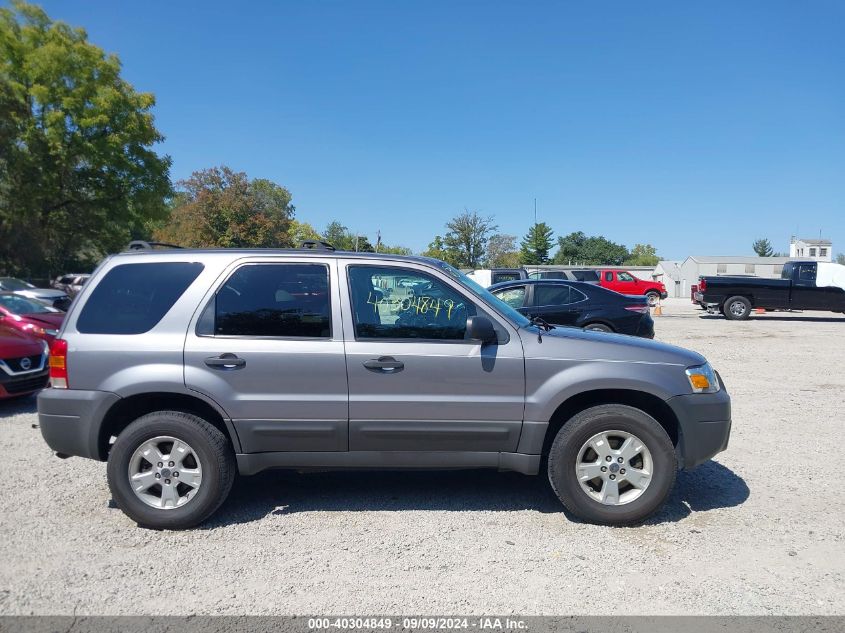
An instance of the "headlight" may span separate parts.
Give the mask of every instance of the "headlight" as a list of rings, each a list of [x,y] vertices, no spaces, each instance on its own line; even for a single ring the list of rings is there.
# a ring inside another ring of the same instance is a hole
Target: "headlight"
[[[720,386],[717,375],[708,362],[706,364],[686,369],[686,374],[694,393],[714,393],[720,391]]]

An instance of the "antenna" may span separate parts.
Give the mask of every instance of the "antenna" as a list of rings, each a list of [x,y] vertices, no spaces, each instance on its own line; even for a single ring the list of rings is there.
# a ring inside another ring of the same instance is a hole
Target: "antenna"
[[[537,224],[537,200],[535,196],[534,201],[534,221],[535,227]]]

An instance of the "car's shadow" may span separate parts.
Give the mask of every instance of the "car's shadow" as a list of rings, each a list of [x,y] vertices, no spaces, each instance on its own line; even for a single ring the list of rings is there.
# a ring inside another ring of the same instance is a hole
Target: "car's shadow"
[[[845,321],[845,316],[839,317],[821,317],[800,315],[796,314],[792,316],[785,316],[774,314],[754,314],[749,317],[749,320],[766,321],[820,322],[818,323],[839,322]],[[698,317],[704,320],[726,320],[724,316],[720,315],[703,314]]]
[[[4,400],[0,400],[0,420],[12,417],[18,415],[37,412],[37,402],[34,395],[29,396]]]
[[[211,529],[232,524],[246,523],[268,517],[282,521],[286,515],[303,512],[424,510],[429,511],[533,511],[545,513],[560,513],[571,521],[578,521],[564,510],[544,476],[528,477],[519,474],[481,471],[378,471],[299,473],[284,471],[268,471],[252,477],[242,477],[237,480],[227,502],[202,528]],[[710,461],[693,471],[679,473],[676,485],[666,504],[647,524],[677,522],[695,512],[741,505],[749,496],[749,489],[743,479],[722,464]]]

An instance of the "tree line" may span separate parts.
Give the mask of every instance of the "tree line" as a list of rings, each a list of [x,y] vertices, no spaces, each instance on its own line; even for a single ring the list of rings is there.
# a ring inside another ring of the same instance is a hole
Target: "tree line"
[[[444,235],[437,235],[422,254],[440,259],[460,268],[500,268],[552,264],[575,265],[607,265],[654,266],[659,260],[655,248],[648,244],[636,244],[631,250],[602,236],[588,236],[580,231],[561,236],[555,241],[553,229],[546,222],[539,222],[532,225],[517,245],[517,236],[499,233],[494,216],[483,216],[477,211],[465,210],[446,224]],[[556,254],[550,254],[556,248]]]

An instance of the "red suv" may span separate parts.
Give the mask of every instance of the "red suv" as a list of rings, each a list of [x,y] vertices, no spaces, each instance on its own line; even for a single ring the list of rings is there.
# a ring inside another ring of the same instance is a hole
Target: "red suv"
[[[45,387],[48,380],[47,356],[48,357],[47,345],[45,341],[22,334],[17,330],[4,327],[0,324],[0,400],[28,395]]]
[[[0,292],[0,323],[6,328],[19,330],[25,334],[51,342],[56,336],[65,316],[64,312],[35,300],[31,299],[9,292]]]
[[[638,278],[626,270],[618,269],[602,269],[600,273],[600,286],[627,295],[645,295],[650,306],[656,305],[659,299],[665,299],[668,295],[665,286],[662,282],[645,280]]]

